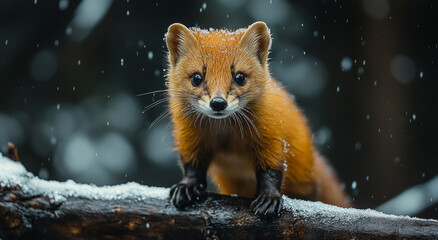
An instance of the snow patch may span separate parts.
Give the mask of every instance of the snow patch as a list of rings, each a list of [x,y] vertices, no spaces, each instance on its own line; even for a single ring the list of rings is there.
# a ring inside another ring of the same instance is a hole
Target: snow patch
[[[165,188],[144,186],[134,182],[112,186],[104,186],[100,187],[93,185],[75,183],[72,179],[65,182],[49,181],[41,179],[28,172],[21,163],[13,161],[5,157],[0,152],[0,186],[7,187],[11,187],[19,185],[24,193],[32,195],[44,195],[49,197],[54,202],[64,201],[69,197],[79,197],[97,200],[118,200],[122,199],[133,198],[139,201],[150,198],[167,199],[169,190]]]
[[[291,199],[285,196],[283,196],[284,203],[283,208],[287,210],[292,212],[295,217],[300,218],[307,218],[317,216],[321,216],[320,220],[321,219],[327,219],[328,223],[326,224],[330,224],[334,222],[351,222],[356,221],[360,219],[373,218],[382,218],[394,220],[397,219],[419,219],[414,217],[390,215],[370,209],[365,209],[343,208],[331,205],[325,204],[321,202],[315,202],[297,199]]]
[[[226,36],[231,37],[238,35],[238,36],[244,33],[247,29],[245,28],[240,28],[235,30],[231,30],[226,28],[220,29],[208,28],[210,29],[202,29],[198,27],[190,27],[189,29],[193,32],[198,34],[202,37],[211,33],[215,33],[214,32],[222,34]]]

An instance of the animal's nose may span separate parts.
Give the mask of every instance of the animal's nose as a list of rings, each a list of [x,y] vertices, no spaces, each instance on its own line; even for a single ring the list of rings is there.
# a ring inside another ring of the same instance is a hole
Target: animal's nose
[[[210,102],[210,107],[215,111],[220,111],[224,110],[227,106],[227,102],[224,98],[220,97],[214,97]]]

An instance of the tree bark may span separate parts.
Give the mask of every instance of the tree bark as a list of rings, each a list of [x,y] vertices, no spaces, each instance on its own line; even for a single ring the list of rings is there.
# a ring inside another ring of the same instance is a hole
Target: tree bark
[[[48,193],[47,187],[39,191],[38,186],[53,183],[63,187],[63,183],[41,180],[28,173],[11,173],[0,177],[0,239],[135,239],[139,238],[150,239],[345,239],[438,239],[438,221],[387,215],[371,210],[344,209],[320,203],[285,198],[284,210],[277,219],[263,219],[256,216],[249,210],[251,199],[209,193],[205,200],[183,210],[174,208],[165,197],[158,198],[153,196],[140,198],[129,192],[123,194],[123,198],[106,198],[100,199],[97,195],[79,196],[69,193],[72,183],[66,183],[64,195],[62,187],[52,190],[66,197],[60,201],[52,199]],[[0,169],[12,161],[0,156]],[[22,186],[13,183],[31,183],[32,187]],[[108,192],[116,187],[105,187]],[[94,187],[97,192],[104,187]],[[137,185],[141,190],[144,186]],[[160,189],[163,193],[168,190]]]

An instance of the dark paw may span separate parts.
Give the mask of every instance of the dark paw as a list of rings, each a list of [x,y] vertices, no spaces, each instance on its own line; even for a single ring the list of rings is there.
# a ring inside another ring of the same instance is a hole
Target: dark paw
[[[181,183],[180,181],[180,183],[173,185],[170,191],[169,197],[170,199],[170,203],[174,206],[178,208],[183,208],[188,205],[192,204],[195,201],[200,201],[204,196],[206,192],[206,184],[204,183],[195,184]]]
[[[282,208],[283,200],[281,196],[282,195],[278,193],[272,194],[266,193],[262,193],[251,203],[250,207],[251,209],[256,215],[264,217],[271,217],[278,216],[280,213]]]

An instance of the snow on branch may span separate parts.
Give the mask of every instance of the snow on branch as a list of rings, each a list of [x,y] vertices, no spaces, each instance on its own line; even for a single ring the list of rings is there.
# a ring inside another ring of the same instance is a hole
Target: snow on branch
[[[41,180],[27,171],[21,163],[13,161],[0,155],[0,239],[134,239],[138,238],[157,239],[283,239],[405,239],[438,239],[438,221],[388,215],[372,210],[347,209],[316,202],[284,198],[284,211],[277,219],[262,219],[252,214],[249,209],[250,199],[227,196],[210,193],[205,201],[183,210],[178,210],[169,204],[167,197],[169,189],[143,186],[136,183],[127,183],[122,185],[98,187],[93,185],[79,184],[72,181],[61,182]]]

